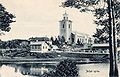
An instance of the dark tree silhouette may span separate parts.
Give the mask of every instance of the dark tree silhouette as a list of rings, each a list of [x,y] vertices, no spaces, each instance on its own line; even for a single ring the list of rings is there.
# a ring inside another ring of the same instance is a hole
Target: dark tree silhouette
[[[77,77],[78,75],[78,69],[75,62],[69,59],[67,59],[65,60],[60,62],[56,67],[55,71],[52,71],[48,73],[43,75],[42,77]]]
[[[65,37],[63,35],[61,38],[61,44],[64,44],[65,42]]]
[[[14,22],[16,22],[12,19],[16,17],[12,14],[6,11],[6,8],[2,6],[4,5],[0,4],[0,31],[2,34],[4,30],[4,32],[9,32],[11,28],[10,25],[10,23]]]
[[[51,40],[53,45],[55,45],[55,43],[53,42],[55,42],[53,37],[51,37],[50,40]]]
[[[61,42],[61,38],[62,37],[58,36],[58,41]]]
[[[77,43],[77,45],[80,45],[80,40],[78,38]]]
[[[78,76],[78,69],[75,62],[71,60],[67,59],[63,61],[62,61],[58,64],[55,72],[55,76],[62,77],[74,77]]]
[[[60,43],[58,39],[56,37],[55,41],[55,45],[60,46]]]

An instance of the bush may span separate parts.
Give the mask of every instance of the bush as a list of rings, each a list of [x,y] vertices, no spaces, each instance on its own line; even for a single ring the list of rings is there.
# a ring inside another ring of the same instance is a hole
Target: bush
[[[77,77],[78,75],[78,69],[75,62],[71,60],[67,59],[65,60],[60,62],[57,66],[55,70],[55,71],[50,72],[43,76],[44,77]]]

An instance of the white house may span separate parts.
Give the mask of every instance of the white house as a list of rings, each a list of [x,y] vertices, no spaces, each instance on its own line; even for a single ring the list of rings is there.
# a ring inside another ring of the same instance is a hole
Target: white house
[[[52,42],[48,39],[50,38],[44,37],[34,37],[36,38],[32,38],[28,39],[30,40],[30,46],[31,52],[37,52],[44,53],[50,51],[52,48]]]

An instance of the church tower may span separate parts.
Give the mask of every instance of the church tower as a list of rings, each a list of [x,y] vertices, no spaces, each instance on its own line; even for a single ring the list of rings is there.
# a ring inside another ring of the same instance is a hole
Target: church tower
[[[60,22],[60,26],[59,24],[60,28],[60,32],[59,36],[62,37],[66,38],[65,39],[65,42],[68,42],[66,43],[71,44],[72,40],[71,38],[72,28],[72,21],[68,19],[68,14],[66,12],[63,14],[63,18]]]

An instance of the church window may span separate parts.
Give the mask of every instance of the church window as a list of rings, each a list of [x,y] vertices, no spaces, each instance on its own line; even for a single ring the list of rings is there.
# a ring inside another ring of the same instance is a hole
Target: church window
[[[36,46],[36,49],[38,49],[38,46]]]
[[[63,23],[63,27],[64,29],[64,25]]]
[[[70,25],[69,23],[69,27],[70,29]]]

